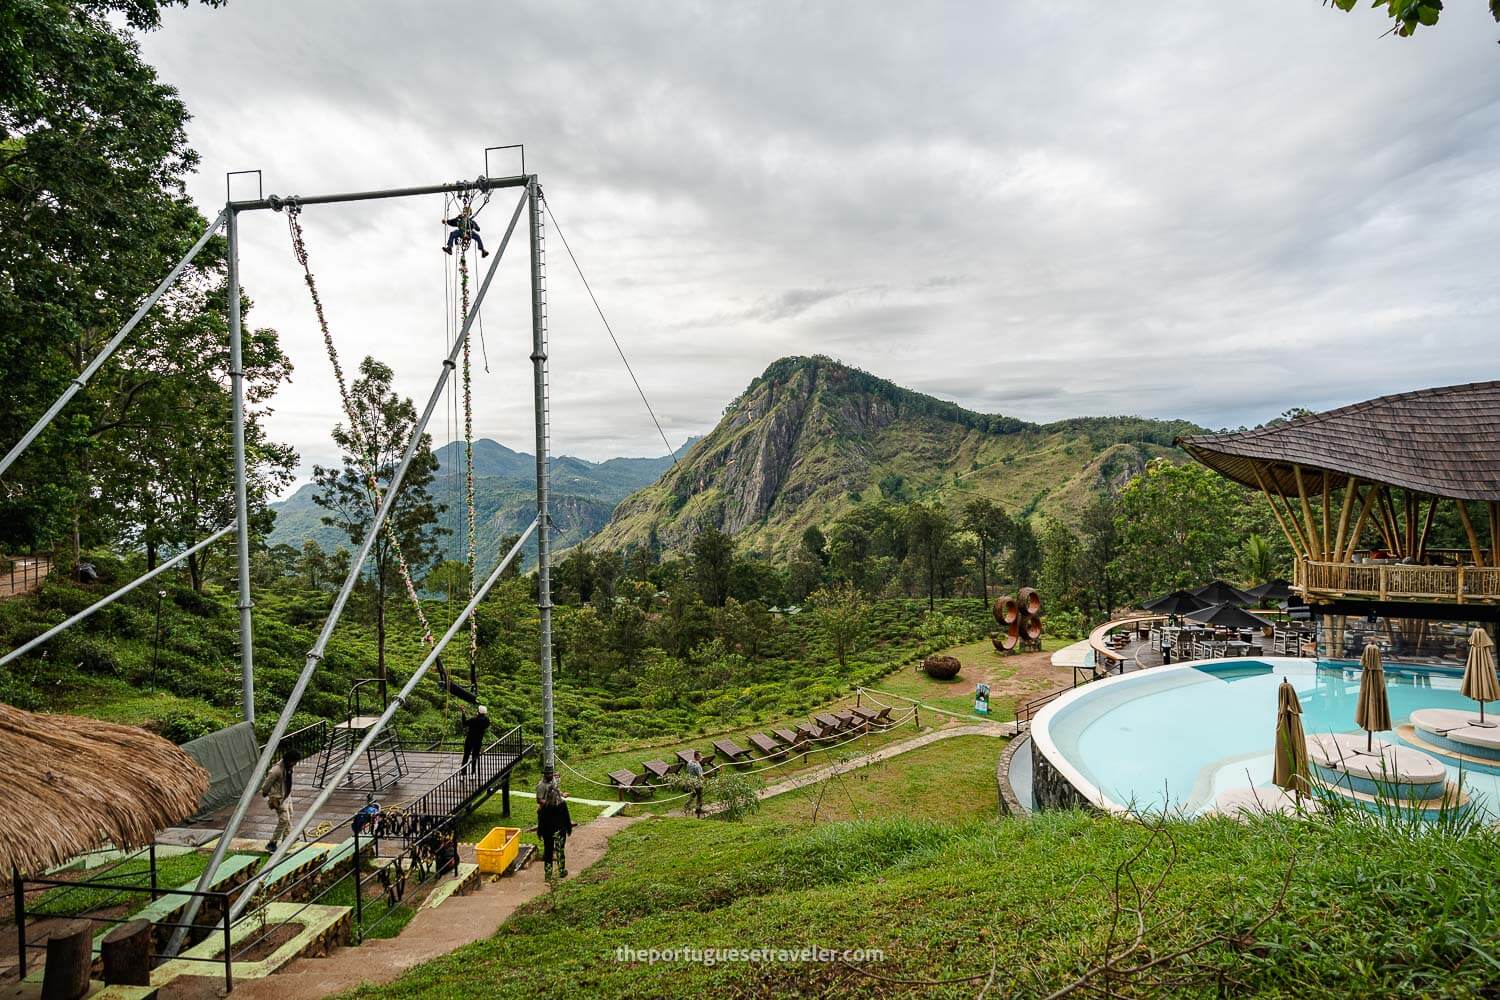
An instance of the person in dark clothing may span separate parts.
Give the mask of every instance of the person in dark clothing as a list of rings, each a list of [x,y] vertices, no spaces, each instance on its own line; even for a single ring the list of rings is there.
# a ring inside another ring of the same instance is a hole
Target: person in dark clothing
[[[451,255],[455,244],[464,239],[472,241],[478,248],[482,257],[487,257],[488,253],[479,234],[480,228],[469,207],[465,207],[459,215],[443,220],[443,224],[452,228],[443,251]]]
[[[465,720],[463,726],[465,735],[461,770],[473,766],[477,768],[477,758],[483,747],[483,741],[490,724],[486,706],[479,705],[474,715]]]
[[[459,857],[456,833],[451,829],[446,829],[438,834],[434,858],[436,875],[440,876],[447,873],[457,873],[459,864]]]
[[[557,866],[559,877],[565,879],[567,875],[565,852],[566,840],[573,828],[566,798],[554,771],[548,770],[536,790],[537,812],[537,834],[543,845],[543,858],[545,879],[550,884],[553,880],[554,862]]]

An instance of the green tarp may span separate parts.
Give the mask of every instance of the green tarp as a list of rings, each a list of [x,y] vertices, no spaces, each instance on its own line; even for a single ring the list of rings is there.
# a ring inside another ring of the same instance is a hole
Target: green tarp
[[[211,775],[209,788],[199,805],[197,819],[235,802],[243,791],[253,771],[259,755],[259,749],[253,727],[249,722],[242,722],[183,744],[181,748],[196,760]]]

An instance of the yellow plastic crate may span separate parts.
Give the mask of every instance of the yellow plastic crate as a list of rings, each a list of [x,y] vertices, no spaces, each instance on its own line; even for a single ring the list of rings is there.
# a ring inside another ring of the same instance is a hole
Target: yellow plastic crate
[[[495,827],[476,844],[476,861],[481,872],[492,874],[500,874],[506,871],[518,856],[520,828]]]

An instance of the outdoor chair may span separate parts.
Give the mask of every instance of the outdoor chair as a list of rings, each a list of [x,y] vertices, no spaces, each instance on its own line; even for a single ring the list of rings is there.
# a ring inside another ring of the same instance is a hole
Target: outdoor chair
[[[813,721],[823,728],[827,733],[828,731],[837,732],[842,731],[846,725],[843,720],[832,714],[826,713],[820,713],[813,716]]]
[[[878,710],[860,706],[851,710],[863,720],[866,725],[873,727],[883,728],[889,725],[890,708],[886,707]]]
[[[668,776],[681,770],[685,765],[683,761],[668,762],[660,760],[644,761],[642,765],[644,770],[654,781],[659,782],[665,780]]]
[[[619,798],[649,798],[653,789],[639,787],[647,783],[647,774],[636,774],[627,769],[622,769],[609,774],[610,783],[616,787]]]
[[[713,741],[713,745],[717,752],[729,762],[741,765],[749,763],[750,752],[730,739],[725,738]]]
[[[819,725],[814,722],[802,722],[797,725],[797,729],[807,740],[821,742],[828,738],[829,734],[825,727]]]
[[[810,738],[805,732],[794,728],[780,728],[771,730],[773,735],[787,746],[795,748],[805,743]]]
[[[748,741],[761,755],[765,759],[776,759],[785,755],[786,749],[775,740],[762,733],[755,733],[748,736]]]

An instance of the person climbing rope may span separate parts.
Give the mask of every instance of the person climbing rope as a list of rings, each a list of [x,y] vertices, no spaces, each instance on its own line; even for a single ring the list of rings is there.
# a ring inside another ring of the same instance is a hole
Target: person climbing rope
[[[276,816],[277,820],[271,837],[266,846],[267,852],[275,852],[282,839],[290,833],[292,821],[290,800],[293,782],[293,770],[298,759],[294,751],[289,751],[268,770],[259,790]]]
[[[566,839],[572,831],[573,826],[565,795],[554,770],[547,770],[536,788],[537,816],[537,834],[543,845],[544,878],[549,884],[553,882],[554,862],[557,866],[559,878],[564,879],[568,876],[565,852]]]
[[[465,734],[461,770],[465,770],[472,766],[477,769],[479,755],[483,747],[483,738],[490,724],[486,705],[479,705],[474,714],[466,719],[463,724]]]
[[[443,251],[451,255],[455,244],[462,240],[471,241],[477,246],[482,257],[487,257],[488,253],[479,234],[480,227],[470,206],[465,205],[459,215],[443,220],[443,224],[452,228]]]

